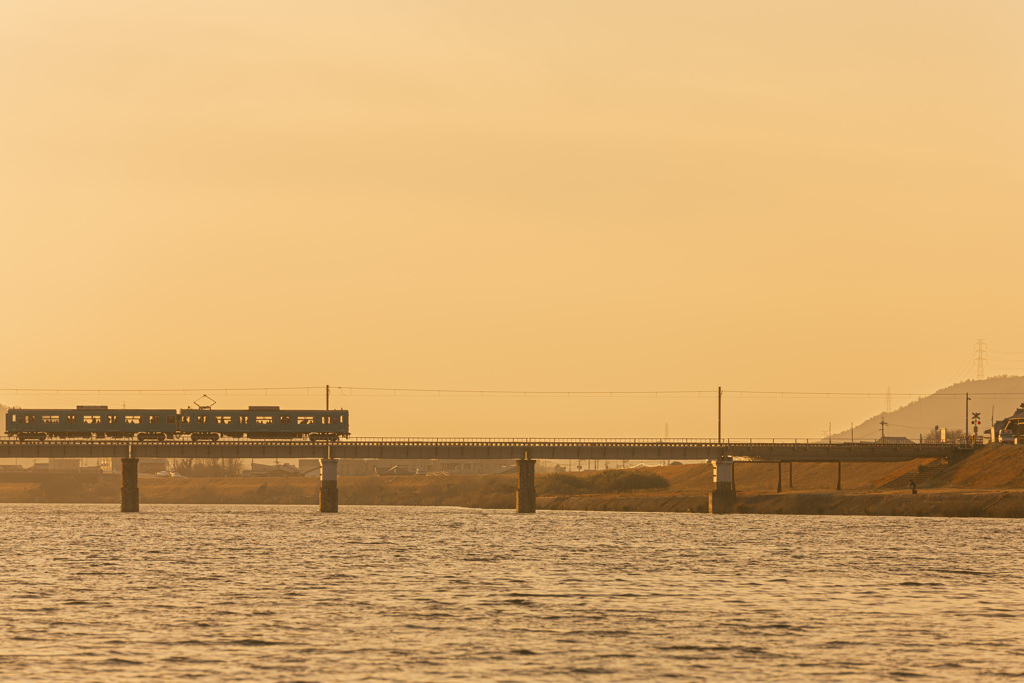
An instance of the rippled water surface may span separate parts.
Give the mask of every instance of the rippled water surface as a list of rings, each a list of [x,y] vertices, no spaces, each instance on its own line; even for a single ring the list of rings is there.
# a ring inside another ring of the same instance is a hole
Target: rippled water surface
[[[335,516],[302,507],[147,506],[137,515],[123,515],[113,506],[0,505],[0,680],[97,680],[180,679],[298,681],[343,680],[742,680],[821,679],[870,680],[917,676],[955,680],[1024,675],[1024,582],[1020,550],[1024,527],[1019,520],[1002,520],[552,512],[520,517],[509,512],[443,508],[345,507]]]

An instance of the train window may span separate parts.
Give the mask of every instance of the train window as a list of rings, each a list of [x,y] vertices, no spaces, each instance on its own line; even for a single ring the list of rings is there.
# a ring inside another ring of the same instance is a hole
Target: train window
[[[217,424],[232,424],[232,416],[228,415],[224,415],[222,416],[216,416],[216,420]]]
[[[141,424],[141,416],[137,415],[124,415],[124,423],[129,424],[136,425]]]
[[[165,421],[169,424],[174,424],[175,420],[175,416],[173,415],[168,415]]]
[[[299,416],[297,419],[297,423],[300,425],[312,425],[314,422],[314,418],[311,416]]]
[[[116,424],[118,421],[118,416],[114,415],[107,415],[105,420],[106,424]]]
[[[195,417],[198,424],[207,424],[208,422],[208,417],[210,416],[204,415],[199,415]]]
[[[256,416],[255,420],[256,424],[266,425],[273,424],[274,419],[273,416]]]
[[[150,415],[148,421],[149,424],[159,424],[160,422],[160,416],[158,415]]]
[[[189,424],[191,421],[191,416],[187,415],[181,415],[180,420],[182,424]]]
[[[86,415],[82,417],[85,424],[99,424],[101,421],[101,415]]]
[[[239,424],[246,425],[250,423],[249,416],[242,415],[244,416],[239,416]]]
[[[283,424],[290,424],[291,420],[291,417],[287,415],[284,415],[280,417],[280,423]]]
[[[321,420],[322,424],[331,424],[331,416],[321,416]]]
[[[67,415],[64,421],[68,424],[76,424],[78,421],[78,417],[79,416],[71,414],[73,415]]]
[[[43,415],[41,418],[42,422],[50,424],[59,423],[60,420],[59,415]]]

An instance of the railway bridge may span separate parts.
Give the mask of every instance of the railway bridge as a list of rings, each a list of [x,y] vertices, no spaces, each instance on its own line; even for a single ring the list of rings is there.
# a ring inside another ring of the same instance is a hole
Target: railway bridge
[[[960,443],[926,444],[893,444],[869,442],[826,443],[794,440],[759,441],[672,439],[415,439],[382,437],[349,439],[333,444],[287,441],[238,439],[213,442],[172,441],[136,443],[125,440],[79,440],[27,442],[0,438],[0,459],[23,459],[101,458],[122,460],[122,512],[139,511],[138,461],[145,458],[192,458],[285,459],[318,458],[321,463],[320,511],[329,513],[338,511],[337,464],[340,459],[504,459],[517,461],[519,479],[516,510],[523,513],[536,511],[535,470],[536,460],[689,461],[715,462],[716,484],[720,512],[728,509],[735,462],[778,462],[778,490],[782,490],[782,465],[797,462],[834,462],[837,466],[837,490],[842,488],[842,462],[894,462],[962,455],[971,452],[976,446]]]

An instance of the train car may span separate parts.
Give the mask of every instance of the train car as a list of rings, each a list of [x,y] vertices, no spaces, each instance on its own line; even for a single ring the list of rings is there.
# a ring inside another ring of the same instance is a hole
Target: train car
[[[133,438],[163,441],[174,436],[178,430],[178,416],[176,410],[158,409],[110,409],[106,406],[78,406],[74,409],[63,408],[29,409],[13,408],[8,410],[6,417],[6,430],[8,434],[22,440],[44,440],[48,438],[80,439],[85,438]]]
[[[349,437],[348,410],[282,410],[277,406],[251,406],[246,410],[206,409],[182,409],[179,414],[179,432],[195,441],[205,440],[216,441],[222,437],[260,439],[292,439],[307,438],[311,441],[336,441],[341,437]]]

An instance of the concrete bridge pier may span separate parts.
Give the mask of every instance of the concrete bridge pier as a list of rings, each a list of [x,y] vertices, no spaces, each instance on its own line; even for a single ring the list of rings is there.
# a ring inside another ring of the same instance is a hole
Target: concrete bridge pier
[[[782,492],[782,481],[783,477],[782,466],[783,465],[782,461],[778,461],[778,473],[777,492]]]
[[[140,499],[138,485],[138,468],[139,460],[131,456],[129,449],[129,457],[121,458],[122,469],[121,512],[138,512]]]
[[[319,511],[322,513],[337,513],[339,500],[337,480],[338,460],[329,457],[320,459],[321,469],[321,482],[319,500]]]
[[[837,460],[837,485],[836,490],[841,492],[842,474],[842,462]]]
[[[714,490],[709,493],[709,513],[716,514],[726,514],[735,512],[736,500],[734,477],[734,462],[730,456],[725,456],[720,458],[713,463],[713,470]]]
[[[536,513],[535,467],[537,461],[529,459],[528,452],[523,459],[517,460],[518,476],[518,486],[516,494],[516,513],[522,514],[527,513]]]

